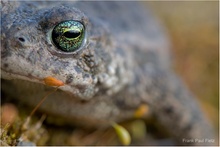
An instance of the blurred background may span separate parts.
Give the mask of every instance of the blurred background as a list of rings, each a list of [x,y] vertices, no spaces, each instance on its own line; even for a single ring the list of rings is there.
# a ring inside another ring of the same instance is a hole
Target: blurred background
[[[168,2],[158,1],[156,2],[143,2],[151,9],[161,22],[166,28],[171,40],[172,45],[173,63],[173,67],[176,71],[182,78],[189,88],[199,100],[200,103],[204,111],[212,122],[216,129],[216,132],[218,132],[219,122],[219,84],[218,85],[219,79],[218,80],[219,72],[219,6],[218,1],[176,1]]]

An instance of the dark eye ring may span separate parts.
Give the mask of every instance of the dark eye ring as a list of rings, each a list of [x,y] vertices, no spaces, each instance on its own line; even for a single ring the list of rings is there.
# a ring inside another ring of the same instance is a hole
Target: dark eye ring
[[[67,20],[69,21],[65,21],[61,22],[54,27],[52,31],[51,38],[53,43],[58,49],[63,51],[66,52],[73,52],[79,49],[82,45],[84,41],[85,37],[85,30],[84,26],[81,22],[72,20]]]

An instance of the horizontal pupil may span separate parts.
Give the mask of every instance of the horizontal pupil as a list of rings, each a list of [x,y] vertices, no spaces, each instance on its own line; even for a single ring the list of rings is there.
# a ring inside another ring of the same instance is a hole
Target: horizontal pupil
[[[78,38],[76,37],[80,36],[80,32],[76,31],[68,31],[63,34],[66,38]]]

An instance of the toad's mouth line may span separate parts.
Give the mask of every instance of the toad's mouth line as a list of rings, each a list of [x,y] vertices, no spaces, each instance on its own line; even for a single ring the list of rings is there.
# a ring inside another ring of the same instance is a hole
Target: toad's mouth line
[[[34,76],[33,76],[30,74],[26,75],[22,75],[18,73],[14,72],[9,71],[11,72],[5,70],[1,68],[1,78],[8,80],[18,79],[25,80],[32,82],[40,83],[46,85],[44,81],[45,80],[43,79],[47,77],[41,78],[38,78]],[[69,84],[63,83],[67,86]]]
[[[44,79],[48,76],[46,76],[42,78],[38,78],[34,76],[30,75],[22,75],[18,73],[12,72],[7,71],[1,68],[1,78],[7,80],[25,80],[33,83],[37,83],[47,86],[49,85],[45,84]],[[75,96],[76,95],[79,93],[80,93],[78,88],[77,90],[77,87],[64,83],[64,85],[62,86],[58,86],[59,87],[57,88],[68,93],[71,95]],[[56,86],[51,86],[49,87],[55,87],[53,88],[58,87]]]

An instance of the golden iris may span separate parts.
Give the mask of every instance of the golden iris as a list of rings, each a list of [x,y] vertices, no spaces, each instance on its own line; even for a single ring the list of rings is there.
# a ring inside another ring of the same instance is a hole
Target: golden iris
[[[85,32],[84,25],[78,21],[70,20],[68,21],[64,21],[55,26],[53,30],[52,29],[52,33],[51,37],[53,42],[56,46],[59,49],[65,52],[73,52],[79,49],[81,46],[84,40]]]

